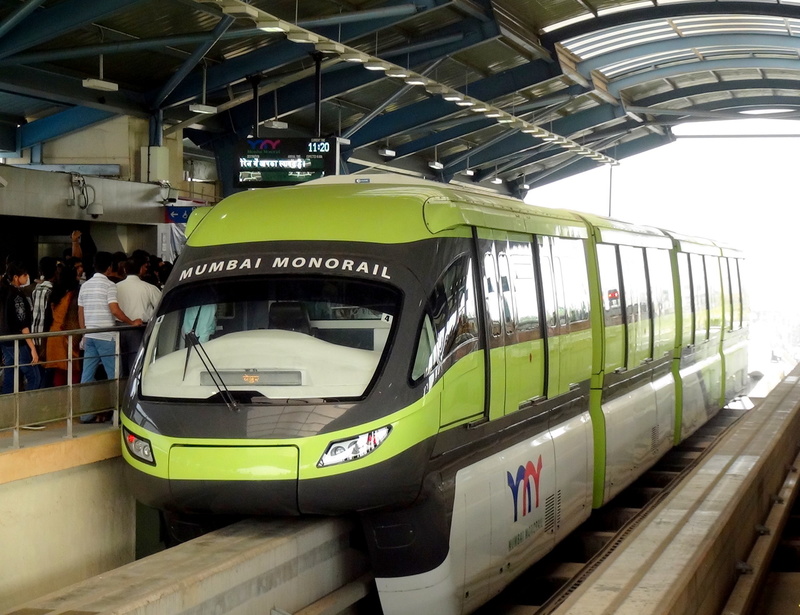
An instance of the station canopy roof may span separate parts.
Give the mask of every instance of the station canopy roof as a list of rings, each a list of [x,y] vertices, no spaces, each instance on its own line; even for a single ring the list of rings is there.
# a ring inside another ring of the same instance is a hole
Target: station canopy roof
[[[150,118],[152,144],[163,134],[183,133],[191,151],[231,155],[233,141],[248,136],[340,136],[344,173],[377,169],[485,186],[512,194],[668,143],[675,124],[689,121],[740,118],[744,112],[768,112],[767,117],[796,118],[800,107],[800,0],[737,1],[651,0],[256,0],[7,0],[0,4],[0,156],[7,156],[120,114]]]

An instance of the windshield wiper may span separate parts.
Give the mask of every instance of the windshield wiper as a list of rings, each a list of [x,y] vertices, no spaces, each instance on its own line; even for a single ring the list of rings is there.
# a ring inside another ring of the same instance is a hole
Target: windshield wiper
[[[197,354],[219,392],[228,409],[234,412],[239,412],[240,408],[238,403],[231,392],[225,384],[223,379],[217,370],[196,334],[193,330],[185,335],[187,350],[183,377],[185,381],[191,349],[195,348]]]

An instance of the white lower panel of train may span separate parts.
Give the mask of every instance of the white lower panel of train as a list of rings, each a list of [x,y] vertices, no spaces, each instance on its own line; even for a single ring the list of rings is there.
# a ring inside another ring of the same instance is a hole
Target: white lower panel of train
[[[675,387],[673,375],[669,373],[660,378],[637,388],[602,405],[606,431],[606,467],[603,503],[608,502],[651,466],[672,447],[675,427]]]
[[[453,615],[471,612],[497,594],[517,576],[552,549],[555,543],[588,518],[591,511],[593,465],[593,444],[589,414],[585,412],[540,434],[457,472],[448,556],[440,566],[426,573],[396,578],[375,578],[385,615],[395,615],[419,612]]]

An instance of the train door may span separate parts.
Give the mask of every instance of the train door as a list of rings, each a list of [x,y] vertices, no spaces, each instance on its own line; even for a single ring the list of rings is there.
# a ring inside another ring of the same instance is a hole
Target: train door
[[[509,313],[514,320],[506,324],[506,413],[516,411],[544,398],[545,358],[544,343],[539,312],[538,294],[533,257],[533,250],[530,236],[509,234],[508,241],[503,251],[498,252],[498,260],[501,288],[508,288],[506,295],[510,305]],[[504,277],[508,279],[508,284],[503,283]]]
[[[504,292],[501,286],[501,278],[498,268],[498,244],[503,251],[507,242],[507,235],[503,232],[484,229],[478,229],[478,245],[482,268],[481,268],[485,306],[486,332],[490,365],[489,400],[489,419],[495,419],[505,414],[506,365],[506,356],[505,339],[507,322],[511,320],[508,291]]]
[[[558,392],[563,393],[573,390],[590,379],[592,366],[592,335],[590,317],[590,298],[585,248],[585,241],[580,239],[556,237],[551,239],[553,259],[554,277],[559,310],[560,342]]]
[[[550,399],[561,392],[559,388],[560,366],[559,358],[560,354],[560,337],[561,327],[554,272],[554,266],[552,254],[552,237],[537,236],[542,294],[542,301],[544,308],[544,326],[546,334],[546,394]],[[563,297],[560,304],[563,305]]]

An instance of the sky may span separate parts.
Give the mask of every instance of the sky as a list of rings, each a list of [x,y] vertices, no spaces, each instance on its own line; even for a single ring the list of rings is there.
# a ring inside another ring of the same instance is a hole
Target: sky
[[[531,190],[526,199],[528,203],[608,215],[611,207],[611,217],[704,237],[744,250],[747,258],[746,281],[753,310],[765,310],[776,306],[791,315],[796,312],[800,323],[800,179],[800,121],[744,119],[739,120],[695,123],[674,127],[675,135],[794,135],[798,137],[676,138],[675,142],[620,161],[619,166],[603,167]]]

